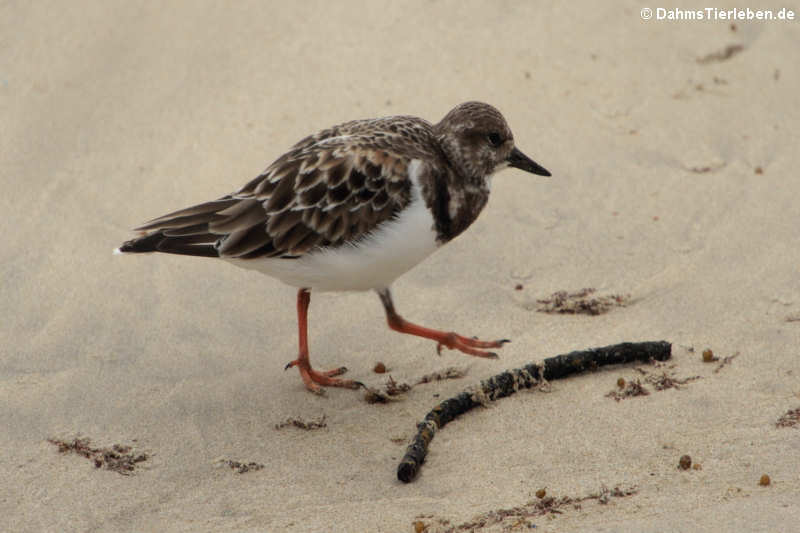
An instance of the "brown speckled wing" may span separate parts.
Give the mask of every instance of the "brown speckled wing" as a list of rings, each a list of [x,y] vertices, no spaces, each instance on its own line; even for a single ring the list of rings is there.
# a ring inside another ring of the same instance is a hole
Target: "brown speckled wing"
[[[244,258],[269,257],[298,257],[318,247],[334,247],[357,240],[397,214],[411,199],[411,182],[408,175],[408,162],[415,158],[427,160],[435,156],[429,152],[431,126],[425,121],[411,117],[390,117],[383,119],[356,121],[329,129],[302,140],[257,177],[233,194],[159,217],[137,228],[146,234],[123,245],[121,251],[158,251],[181,254]]]

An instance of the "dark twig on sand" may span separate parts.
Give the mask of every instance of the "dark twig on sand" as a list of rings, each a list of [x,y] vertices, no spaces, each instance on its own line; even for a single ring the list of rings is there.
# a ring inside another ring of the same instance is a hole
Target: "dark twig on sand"
[[[522,388],[530,388],[546,381],[565,378],[571,375],[607,365],[628,363],[636,361],[663,360],[669,359],[671,351],[671,344],[664,341],[655,342],[624,343],[582,351],[577,351],[567,354],[545,359],[542,364],[531,363],[520,368],[507,371],[482,381],[476,389],[464,391],[456,396],[442,402],[432,409],[418,425],[418,431],[398,467],[397,476],[399,480],[407,483],[413,480],[425,459],[429,445],[437,431],[458,416],[477,406],[512,394]]]

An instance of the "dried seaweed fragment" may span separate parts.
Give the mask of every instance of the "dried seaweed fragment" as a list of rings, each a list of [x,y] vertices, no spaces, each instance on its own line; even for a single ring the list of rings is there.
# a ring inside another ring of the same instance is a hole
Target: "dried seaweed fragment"
[[[702,378],[699,376],[693,376],[685,378],[678,378],[668,375],[665,371],[660,375],[648,375],[645,379],[646,382],[654,386],[656,390],[660,391],[672,388],[680,389],[683,385]]]
[[[779,418],[776,423],[776,427],[780,428],[785,427],[792,427],[800,424],[800,407],[795,409],[788,411]]]
[[[364,398],[367,403],[387,403],[398,400],[395,397],[410,390],[413,386],[406,383],[398,383],[392,376],[388,376],[383,390],[381,390],[369,387],[365,387],[365,393]]]
[[[551,314],[576,314],[599,315],[607,312],[614,307],[625,307],[630,299],[630,295],[591,296],[597,291],[593,288],[585,288],[575,292],[558,291],[543,299],[536,299],[539,305],[536,311]]]
[[[625,498],[636,494],[639,490],[635,486],[624,488],[616,487],[612,489],[602,486],[600,490],[594,493],[580,497],[561,496],[561,497],[544,496],[515,507],[492,510],[475,516],[468,521],[460,524],[452,524],[449,520],[431,515],[420,515],[411,523],[416,532],[434,531],[441,533],[459,533],[472,532],[488,528],[492,530],[513,531],[530,530],[538,527],[530,520],[547,516],[551,518],[569,511],[581,509],[584,502],[595,501],[602,505],[608,504],[612,498]]]
[[[96,448],[91,446],[89,438],[76,438],[67,440],[52,438],[47,440],[58,447],[58,451],[63,454],[74,453],[92,461],[95,467],[113,471],[123,475],[130,475],[135,469],[137,464],[148,459],[149,455],[145,453],[134,453],[133,448],[127,445],[114,444],[109,448]]]
[[[254,462],[244,463],[238,461],[230,460],[226,460],[224,459],[219,461],[222,462],[238,473],[241,474],[252,471],[257,471],[263,469],[265,465],[258,463]]]
[[[466,370],[455,368],[457,367],[449,367],[443,370],[424,375],[417,380],[414,384],[400,383],[394,380],[392,376],[388,377],[383,390],[375,389],[377,388],[366,387],[364,398],[368,403],[388,403],[397,400],[399,395],[407,392],[417,385],[449,379],[457,379],[466,375]]]
[[[723,358],[719,364],[712,373],[718,373],[722,368],[731,363],[734,359],[740,355],[740,354],[741,353],[737,352],[729,356],[727,356]]]
[[[629,381],[617,390],[609,392],[606,396],[618,401],[626,398],[649,395],[649,391],[642,385],[641,381],[637,379],[638,380]]]
[[[305,430],[314,430],[327,427],[326,416],[324,415],[315,420],[307,421],[300,418],[296,418],[288,417],[285,421],[275,424],[275,429],[278,430],[288,427],[294,427]]]
[[[438,381],[450,379],[456,379],[464,377],[466,374],[466,370],[453,367],[449,367],[443,370],[424,375],[420,377],[416,384],[423,384],[435,381]]]
[[[696,62],[700,64],[709,64],[709,63],[726,61],[744,50],[744,46],[739,44],[731,44],[720,50],[713,52],[701,57],[697,58]]]

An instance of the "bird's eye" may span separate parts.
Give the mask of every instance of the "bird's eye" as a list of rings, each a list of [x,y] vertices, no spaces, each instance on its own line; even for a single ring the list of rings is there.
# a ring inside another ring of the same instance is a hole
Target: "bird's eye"
[[[497,147],[501,145],[503,141],[499,133],[494,132],[490,133],[489,133],[487,137],[489,142],[493,147]]]

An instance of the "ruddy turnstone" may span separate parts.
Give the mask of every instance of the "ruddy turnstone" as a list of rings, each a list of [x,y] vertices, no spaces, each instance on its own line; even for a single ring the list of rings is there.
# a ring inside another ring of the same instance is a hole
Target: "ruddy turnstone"
[[[487,341],[419,326],[402,318],[395,309],[390,290],[391,283],[443,245],[462,233],[477,217],[488,201],[492,174],[509,166],[546,177],[551,174],[515,147],[512,133],[500,111],[485,103],[469,102],[454,107],[437,125],[413,116],[397,116],[347,122],[304,138],[269,166],[264,172],[232,194],[158,217],[135,229],[142,235],[122,244],[115,252],[124,253],[159,252],[226,259],[235,265],[260,271],[298,288],[297,299],[299,355],[285,367],[297,366],[307,389],[320,393],[320,385],[357,388],[361,383],[336,377],[347,370],[343,367],[327,371],[316,371],[310,366],[307,333],[307,315],[311,291],[376,290],[383,304],[390,329],[435,340],[439,351],[442,346],[480,357],[498,357],[485,349],[501,347],[507,340]]]

